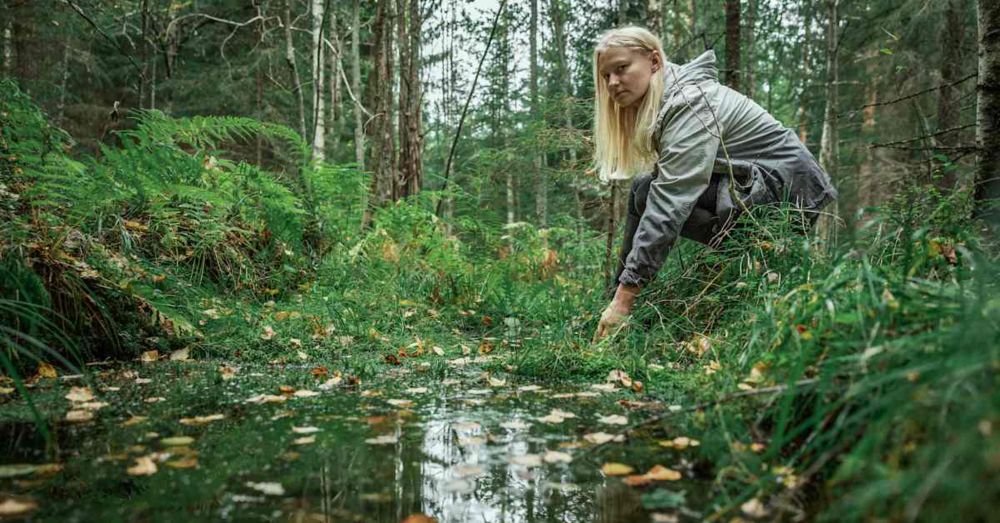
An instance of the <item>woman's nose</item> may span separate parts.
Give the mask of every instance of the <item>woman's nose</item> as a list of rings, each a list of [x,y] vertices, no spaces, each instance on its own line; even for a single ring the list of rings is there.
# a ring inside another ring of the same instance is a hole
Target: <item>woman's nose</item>
[[[609,76],[609,81],[608,83],[609,87],[613,87],[617,86],[620,82],[618,77],[617,76],[613,74]]]

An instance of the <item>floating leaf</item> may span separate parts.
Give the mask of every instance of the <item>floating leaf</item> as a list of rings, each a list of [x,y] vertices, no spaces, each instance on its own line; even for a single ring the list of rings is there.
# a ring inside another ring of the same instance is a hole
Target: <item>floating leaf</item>
[[[203,416],[198,416],[187,418],[182,418],[178,421],[184,425],[201,425],[220,420],[224,419],[225,415],[221,413],[216,413],[218,414],[214,414]]]
[[[626,439],[623,434],[615,435],[602,432],[586,434],[583,436],[585,440],[591,443],[599,445],[613,441],[618,442],[622,442]]]
[[[313,434],[322,430],[318,428],[313,426],[298,427],[294,426],[292,428],[292,432],[298,434]]]
[[[299,398],[305,398],[319,396],[320,393],[310,390],[306,390],[304,389],[302,390],[295,391],[292,395]]]
[[[170,447],[177,446],[185,446],[189,445],[195,441],[194,437],[186,436],[174,436],[161,439],[160,442],[161,445]]]
[[[26,514],[37,509],[38,507],[37,503],[30,498],[22,497],[9,497],[0,501],[0,517],[5,516],[18,516]]]
[[[315,443],[316,438],[313,434],[313,436],[306,436],[295,439],[293,442],[294,445],[304,445],[311,444]]]
[[[677,471],[664,467],[661,465],[655,465],[644,475],[655,481],[675,481],[681,479],[681,473]]]
[[[572,455],[562,452],[549,450],[543,456],[543,460],[547,463],[553,464],[556,463],[568,463],[572,462]]]
[[[72,402],[88,402],[93,401],[94,397],[89,387],[78,387],[74,386],[64,397]]]
[[[157,472],[157,466],[150,456],[142,456],[136,458],[133,466],[126,469],[127,474],[135,476],[146,476],[154,474]]]
[[[523,454],[525,455],[510,456],[506,459],[511,464],[529,467],[537,467],[542,465],[542,457],[537,454]]]
[[[506,422],[503,422],[499,425],[503,428],[510,430],[527,430],[532,425],[522,420],[516,419],[518,420],[514,420]]]
[[[609,415],[607,416],[599,416],[598,422],[605,424],[616,425],[627,425],[628,421],[626,417],[621,415]]]
[[[385,401],[391,405],[401,408],[407,408],[413,406],[414,402],[410,400],[402,399],[389,399]]]
[[[405,393],[410,394],[424,394],[428,392],[428,388],[424,387],[415,387],[413,388],[409,388],[404,391]]]
[[[185,469],[196,468],[198,464],[198,458],[195,456],[188,456],[175,460],[166,461],[164,464],[172,468]]]
[[[92,420],[94,416],[93,412],[88,410],[71,410],[66,413],[65,420],[69,422],[84,422]]]
[[[619,389],[613,384],[611,383],[607,383],[603,384],[595,384],[591,385],[591,389],[601,392],[608,393],[614,392]]]
[[[133,416],[120,424],[124,427],[131,426],[142,423],[148,420],[148,418],[144,416]]]
[[[634,471],[633,467],[621,463],[612,462],[606,463],[601,467],[601,472],[608,476],[621,476],[630,474]]]
[[[366,443],[376,445],[385,445],[394,444],[398,442],[398,438],[394,435],[383,435],[373,438],[369,438],[365,440]]]

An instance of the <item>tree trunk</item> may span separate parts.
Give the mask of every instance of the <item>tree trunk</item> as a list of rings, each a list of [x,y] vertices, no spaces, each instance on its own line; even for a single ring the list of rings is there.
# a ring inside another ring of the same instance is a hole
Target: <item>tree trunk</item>
[[[362,96],[361,89],[360,46],[360,0],[354,0],[352,14],[351,66],[352,70],[351,87],[354,94],[354,114],[355,126],[354,133],[355,155],[356,162],[360,170],[365,170],[365,136],[363,115],[361,103]]]
[[[532,113],[537,122],[544,122],[539,104],[538,83],[539,72],[537,39],[538,35],[538,0],[530,0],[529,45],[529,93]],[[548,182],[547,175],[544,169],[544,152],[536,149],[534,153],[533,163],[535,170],[534,176],[535,182],[535,209],[537,222],[539,227],[545,227],[547,223],[547,190]]]
[[[140,58],[141,63],[138,84],[139,86],[137,107],[141,109],[145,107],[146,97],[148,88],[147,81],[149,39],[150,25],[149,4],[148,0],[142,0],[140,6],[141,27]]]
[[[1000,143],[1000,4],[994,0],[977,0],[978,14],[979,61],[978,66],[977,133],[978,161],[975,192],[976,208],[975,215],[984,220],[995,233],[1000,223]]]
[[[341,95],[340,88],[342,61],[342,47],[339,34],[337,13],[338,11],[336,2],[329,8],[328,19],[328,35],[327,39],[334,48],[329,54],[329,92],[327,124],[327,133],[333,136],[333,144],[338,142],[337,130],[339,126],[339,111]]]
[[[12,28],[13,26],[12,17],[6,16],[3,25],[3,33],[2,37],[3,47],[3,53],[2,60],[3,72],[8,75],[13,75],[13,40],[12,36],[13,32]]]
[[[284,19],[285,49],[285,57],[289,70],[293,93],[297,100],[298,108],[299,132],[303,140],[308,140],[308,135],[306,131],[305,110],[304,95],[301,88],[301,82],[296,60],[292,29],[291,4],[293,0],[286,0],[285,5]]]
[[[415,195],[421,191],[423,183],[422,156],[423,144],[421,71],[422,20],[419,0],[409,0],[409,49],[407,87],[408,96],[407,105],[408,109],[407,120],[407,142],[401,145],[408,149],[407,157],[408,163],[405,170],[405,195]]]
[[[755,70],[755,43],[757,7],[758,0],[747,0],[746,41],[746,52],[745,67],[746,73],[745,80],[745,92],[747,96],[754,98],[756,93]],[[769,92],[774,90],[772,88]]]
[[[827,26],[827,46],[826,83],[826,101],[821,141],[820,164],[834,181],[838,181],[838,155],[839,157],[837,118],[838,94],[838,31],[839,23],[838,14],[839,0],[827,0],[828,15]],[[837,201],[833,202],[831,213],[837,214]]]
[[[69,60],[70,52],[70,46],[69,42],[65,42],[63,48],[63,54],[61,62],[61,73],[59,93],[56,118],[57,125],[62,126],[65,120],[65,110],[67,95],[68,82],[70,75],[70,64]]]
[[[861,132],[864,144],[870,142],[874,136],[875,128],[876,105],[878,101],[878,83],[876,69],[878,54],[877,50],[873,50],[865,55],[866,61],[865,107],[862,112],[862,125]],[[861,165],[858,174],[858,194],[857,201],[860,206],[869,207],[877,204],[879,199],[877,195],[879,186],[873,171],[874,157],[874,149],[865,146]]]
[[[378,2],[375,17],[372,25],[374,49],[373,58],[373,68],[367,90],[370,95],[369,107],[374,111],[368,127],[368,133],[371,144],[371,160],[370,164],[372,173],[370,205],[366,211],[364,222],[366,226],[371,220],[371,211],[373,207],[380,207],[394,200],[397,194],[395,183],[395,160],[392,105],[393,62],[392,57],[393,41],[392,12],[392,0],[383,0]]]
[[[813,19],[813,12],[811,0],[803,4],[803,40],[801,49],[802,53],[802,72],[800,76],[801,85],[799,95],[798,117],[799,139],[804,145],[808,145],[808,134],[807,109],[806,105],[808,89],[810,85],[810,80],[812,72],[811,59],[812,34],[811,27]]]
[[[725,8],[725,55],[726,59],[725,80],[726,85],[737,91],[741,91],[741,84],[740,80],[741,68],[740,55],[741,51],[740,0],[725,0],[724,4]]]
[[[312,0],[311,8],[312,20],[312,75],[313,97],[313,121],[312,146],[313,158],[317,160],[323,160],[325,156],[325,141],[326,137],[325,116],[325,79],[324,54],[322,36],[322,30],[324,22],[324,0]]]
[[[953,84],[958,81],[961,70],[965,28],[963,22],[965,4],[964,0],[948,0],[945,12],[944,28],[941,34],[941,59],[940,70],[942,87],[939,92],[938,107],[938,132],[958,127],[960,112],[958,105],[959,87]],[[952,132],[939,135],[937,139],[943,146],[955,146],[959,141],[960,133]],[[954,188],[956,181],[955,170],[944,172],[940,182],[941,187],[946,190]]]

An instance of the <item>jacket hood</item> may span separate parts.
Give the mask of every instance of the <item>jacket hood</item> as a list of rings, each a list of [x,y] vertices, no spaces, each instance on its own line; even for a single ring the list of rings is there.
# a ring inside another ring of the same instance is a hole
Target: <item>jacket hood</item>
[[[686,64],[680,65],[667,61],[664,73],[666,76],[666,91],[669,92],[679,86],[707,81],[718,81],[718,70],[716,64],[716,56],[714,50],[709,49]]]

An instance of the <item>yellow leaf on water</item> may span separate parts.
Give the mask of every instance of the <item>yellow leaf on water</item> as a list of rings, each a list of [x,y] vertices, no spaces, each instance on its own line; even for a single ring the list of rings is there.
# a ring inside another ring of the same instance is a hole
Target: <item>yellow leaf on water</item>
[[[602,473],[608,476],[621,476],[630,474],[634,471],[633,467],[620,463],[611,462],[609,463],[605,463],[601,468]]]
[[[414,402],[410,400],[400,399],[388,399],[387,402],[391,405],[402,408],[405,408],[413,406]]]
[[[155,462],[151,458],[150,456],[142,456],[136,458],[133,466],[129,467],[126,471],[128,475],[138,476],[151,475],[156,473],[158,469]]]
[[[599,416],[598,419],[599,423],[615,425],[627,425],[628,421],[626,417],[621,415],[609,415],[607,416]]]
[[[554,451],[547,451],[543,456],[543,460],[548,463],[569,463],[573,460],[572,455],[564,452]]]
[[[674,481],[679,480],[682,476],[680,472],[664,467],[661,465],[655,465],[644,475],[655,481]]]
[[[624,441],[624,435],[615,435],[602,432],[595,433],[590,433],[583,436],[586,441],[594,444],[599,445],[613,441],[618,442]]]

